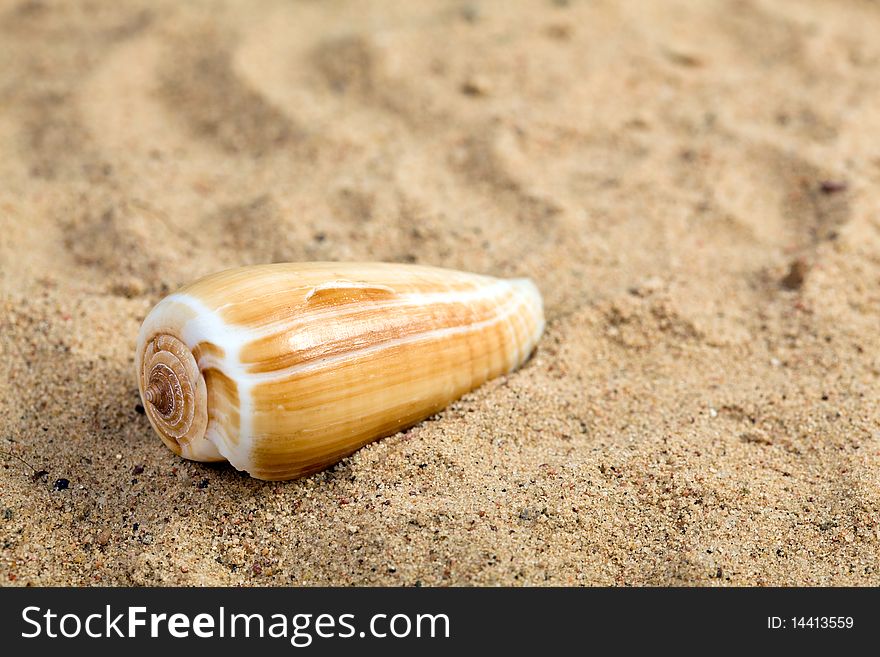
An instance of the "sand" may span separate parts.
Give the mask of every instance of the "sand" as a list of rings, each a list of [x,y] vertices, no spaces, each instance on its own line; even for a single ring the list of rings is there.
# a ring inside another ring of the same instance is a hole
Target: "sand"
[[[79,2],[30,0],[0,4],[0,579],[4,585],[880,585],[880,65],[880,6],[861,0],[422,2]],[[154,303],[181,284],[223,268],[261,261],[374,260],[422,263],[535,280],[545,296],[548,327],[533,358],[520,371],[492,382],[403,434],[372,444],[324,473],[294,482],[259,483],[229,466],[185,462],[163,447],[140,410],[132,357],[139,323]]]

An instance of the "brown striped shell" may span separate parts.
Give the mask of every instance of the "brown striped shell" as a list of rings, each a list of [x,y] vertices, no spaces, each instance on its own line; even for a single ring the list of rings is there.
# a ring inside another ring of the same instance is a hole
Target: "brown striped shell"
[[[260,479],[290,479],[326,468],[371,441],[413,425],[489,379],[511,371],[524,362],[535,347],[544,325],[541,296],[527,279],[506,280],[425,266],[376,263],[292,263],[245,267],[210,275],[163,299],[146,317],[139,335],[136,360],[139,388],[150,424],[171,449],[186,458],[205,461],[224,460]]]

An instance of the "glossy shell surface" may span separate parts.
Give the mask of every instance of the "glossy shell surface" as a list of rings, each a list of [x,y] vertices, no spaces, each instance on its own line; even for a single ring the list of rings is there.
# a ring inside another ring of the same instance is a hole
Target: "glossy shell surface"
[[[325,468],[371,441],[413,425],[489,379],[511,371],[528,359],[544,328],[541,295],[529,279],[506,280],[433,267],[379,263],[291,263],[254,266],[220,272],[204,278],[163,299],[148,315],[139,334],[136,359],[139,387],[151,425],[170,448],[186,458],[205,461],[224,460],[260,479],[290,479]]]

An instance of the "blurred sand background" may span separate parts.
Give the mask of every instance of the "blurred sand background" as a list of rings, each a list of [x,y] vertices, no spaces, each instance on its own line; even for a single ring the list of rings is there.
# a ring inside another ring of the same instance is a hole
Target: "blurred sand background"
[[[880,585],[880,4],[863,0],[339,2],[141,2],[24,0],[0,3],[0,578],[2,584],[715,585]],[[153,304],[175,287],[218,269],[256,262],[351,259],[414,262],[536,280],[545,297],[549,327],[533,359],[516,374],[494,381],[405,433],[371,445],[325,473],[292,483],[261,483],[231,469],[182,461],[164,447],[139,411],[132,357],[138,325]]]

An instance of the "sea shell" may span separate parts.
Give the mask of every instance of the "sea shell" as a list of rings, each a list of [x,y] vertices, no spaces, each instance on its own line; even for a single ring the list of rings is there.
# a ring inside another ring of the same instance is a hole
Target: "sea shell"
[[[138,338],[136,362],[139,389],[150,423],[168,447],[185,458],[201,461],[229,461],[234,467],[266,480],[291,479],[323,469],[372,441],[411,426],[487,380],[515,369],[530,356],[544,328],[542,299],[535,285],[527,279],[508,280],[425,266],[378,263],[325,263],[261,264],[212,274],[163,299],[146,317]]]

